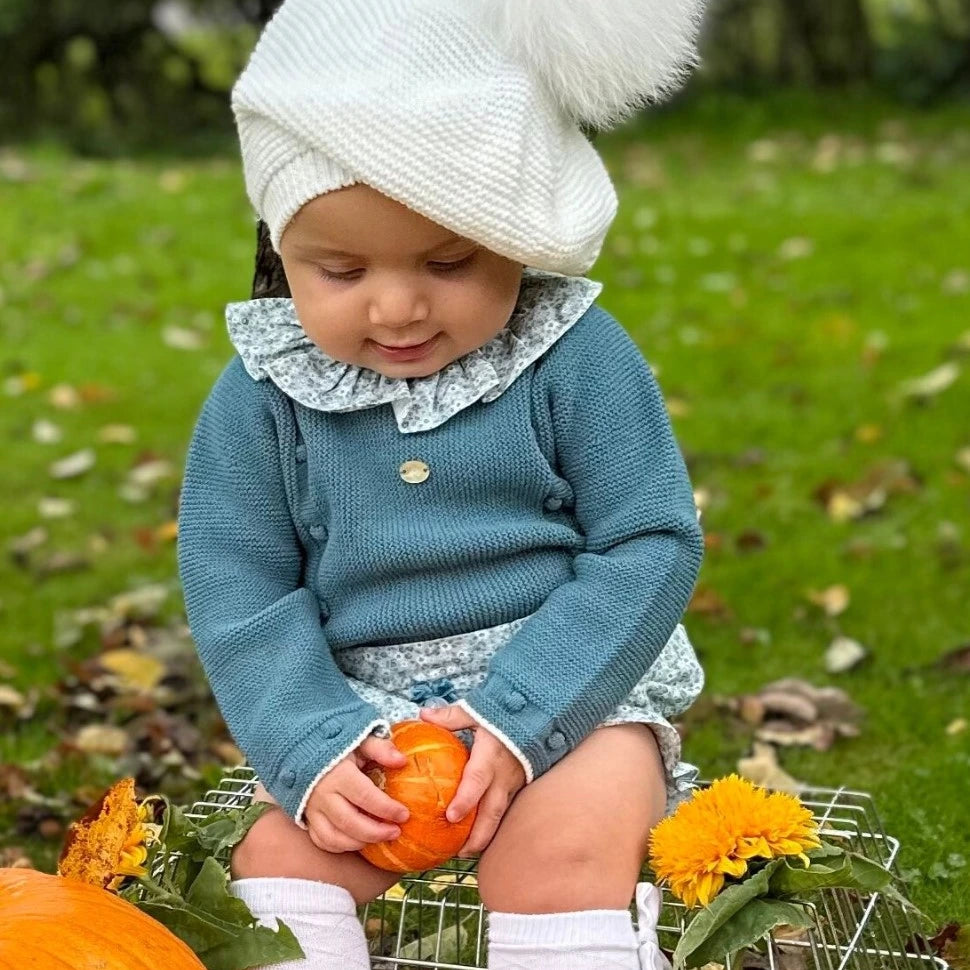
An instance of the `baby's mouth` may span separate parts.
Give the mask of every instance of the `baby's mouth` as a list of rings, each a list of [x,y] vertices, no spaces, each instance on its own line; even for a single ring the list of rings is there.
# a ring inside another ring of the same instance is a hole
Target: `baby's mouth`
[[[390,360],[397,361],[412,361],[421,359],[429,353],[438,335],[436,334],[427,340],[416,344],[394,346],[372,341],[375,347],[380,354]]]

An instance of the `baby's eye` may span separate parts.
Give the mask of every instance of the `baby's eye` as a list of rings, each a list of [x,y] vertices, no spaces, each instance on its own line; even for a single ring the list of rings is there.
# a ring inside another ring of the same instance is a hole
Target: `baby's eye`
[[[428,264],[432,269],[438,272],[451,272],[463,268],[471,263],[477,254],[477,250],[466,256],[454,261],[433,261]]]
[[[363,269],[357,269],[346,271],[330,271],[323,267],[318,267],[319,272],[325,279],[339,281],[357,280],[363,273]]]

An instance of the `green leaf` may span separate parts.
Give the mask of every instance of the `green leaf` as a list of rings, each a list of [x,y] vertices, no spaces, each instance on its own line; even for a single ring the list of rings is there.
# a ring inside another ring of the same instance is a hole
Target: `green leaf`
[[[196,823],[195,838],[200,848],[209,854],[221,858],[228,858],[229,851],[241,841],[255,822],[271,807],[269,803],[255,802],[242,809],[233,809],[218,812]]]
[[[852,888],[873,892],[887,889],[892,881],[892,874],[882,866],[863,856],[856,853],[847,854],[850,863],[854,882]]]
[[[172,895],[144,901],[138,906],[166,926],[189,946],[209,970],[238,970],[296,959],[304,955],[298,942],[288,927],[281,923],[278,931],[255,925],[256,921],[245,902],[229,893],[227,876],[221,864],[212,856],[203,863],[184,900]]]
[[[845,854],[845,850],[838,846],[823,841],[821,845],[817,848],[809,850],[806,854],[813,861],[818,861],[827,858],[841,857]]]
[[[691,952],[684,966],[691,968],[701,966],[710,962],[726,963],[728,957],[761,939],[775,927],[781,925],[808,927],[814,925],[814,920],[802,907],[790,902],[771,899],[753,898],[737,911]]]
[[[786,896],[796,896],[827,888],[842,888],[873,892],[883,890],[892,880],[892,874],[880,865],[858,854],[827,846],[828,851],[821,855],[810,855],[811,864],[807,868],[790,857],[785,857],[783,863],[773,874],[770,885],[771,895]]]
[[[172,896],[167,899],[146,899],[139,903],[138,907],[164,925],[187,944],[204,961],[204,952],[231,941],[238,928],[227,922],[213,918],[189,906],[180,898]]]
[[[240,970],[294,960],[305,955],[291,930],[280,921],[276,932],[262,925],[238,929],[233,939],[202,954],[200,958],[208,970]]]
[[[261,815],[271,807],[268,803],[255,802],[242,809],[226,809],[197,821],[189,819],[178,806],[167,806],[166,821],[161,837],[169,853],[179,853],[200,862],[210,856],[228,858],[229,850],[238,844]]]
[[[688,956],[752,899],[768,893],[770,878],[781,863],[782,859],[775,859],[754,875],[721,891],[708,906],[698,912],[688,925],[678,944],[674,953],[674,966],[679,968],[687,965]]]
[[[852,872],[851,863],[843,852],[840,859],[829,857],[829,864],[813,863],[807,868],[799,863],[793,864],[787,856],[783,863],[774,873],[770,883],[771,894],[781,896],[796,895],[827,887],[855,887],[852,883]]]
[[[228,890],[228,877],[222,865],[210,856],[205,860],[197,877],[189,888],[185,898],[187,904],[217,918],[235,924],[255,922],[244,901],[230,894]]]

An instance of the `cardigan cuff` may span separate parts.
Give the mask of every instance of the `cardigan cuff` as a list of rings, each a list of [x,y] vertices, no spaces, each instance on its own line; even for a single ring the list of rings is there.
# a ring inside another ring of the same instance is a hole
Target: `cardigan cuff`
[[[492,673],[484,683],[468,692],[461,705],[501,739],[521,760],[527,761],[531,767],[531,780],[542,775],[583,740],[585,736],[575,725],[569,728],[560,720],[530,701],[520,689],[500,674]]]
[[[264,776],[264,784],[289,817],[301,824],[306,801],[316,782],[361,742],[381,720],[374,705],[362,703],[328,712],[320,720],[286,755],[275,771]],[[322,772],[320,765],[327,766]]]
[[[463,710],[479,724],[495,736],[516,758],[524,769],[526,784],[530,783],[534,780],[535,774],[531,763],[517,745],[507,737],[501,729],[484,718],[481,714],[471,707],[465,699],[459,699],[455,705]]]
[[[390,725],[386,720],[376,719],[371,722],[356,738],[326,764],[314,778],[305,791],[296,810],[294,820],[298,827],[305,830],[308,828],[303,818],[307,803],[313,791],[322,778],[338,764],[347,757],[368,737],[373,733],[384,730],[389,731]]]

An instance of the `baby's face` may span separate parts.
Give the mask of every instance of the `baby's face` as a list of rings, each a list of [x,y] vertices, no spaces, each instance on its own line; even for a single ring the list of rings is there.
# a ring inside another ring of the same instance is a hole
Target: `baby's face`
[[[282,260],[299,319],[308,337],[330,357],[396,378],[426,377],[490,340],[507,325],[519,292],[523,266],[459,236],[367,186],[358,184],[319,196],[303,206],[284,231],[280,245]]]

